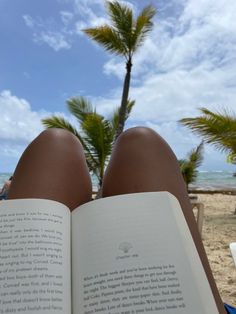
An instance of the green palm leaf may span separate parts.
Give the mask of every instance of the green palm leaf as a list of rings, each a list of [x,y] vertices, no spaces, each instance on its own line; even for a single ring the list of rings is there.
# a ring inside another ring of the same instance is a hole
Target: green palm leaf
[[[126,45],[121,40],[120,34],[119,34],[114,30],[108,26],[104,25],[99,27],[94,28],[90,28],[83,30],[91,39],[95,40],[98,44],[102,46],[108,51],[113,53],[117,55],[123,55],[127,57],[128,55],[128,50]]]
[[[236,119],[235,115],[224,110],[223,113],[213,112],[205,108],[201,108],[202,115],[198,117],[194,118],[185,118],[180,120],[180,123],[188,127],[194,132],[199,135],[203,136],[206,143],[212,144],[218,149],[222,151],[227,151],[236,153]]]
[[[125,44],[128,54],[131,52],[132,48],[132,35],[131,37],[133,30],[133,13],[131,9],[127,6],[122,5],[117,1],[113,1],[115,2],[107,2],[107,7],[110,18],[113,28],[118,35],[119,33],[121,43],[125,43]]]
[[[197,147],[196,149],[192,149],[188,154],[186,159],[183,159],[179,160],[179,163],[182,174],[185,182],[187,186],[187,188],[189,184],[195,182],[197,177],[197,173],[198,173],[197,169],[201,164],[203,160],[203,142],[201,142]]]
[[[189,160],[194,167],[195,169],[201,165],[203,161],[203,150],[204,142],[202,141],[197,147],[196,149],[193,149],[189,152],[188,157]]]
[[[111,23],[113,27],[117,32],[128,33],[128,31],[132,30],[133,22],[133,13],[131,9],[128,6],[122,5],[117,1],[112,2],[108,1],[106,1],[106,5],[108,14],[110,18]]]
[[[93,147],[92,154],[93,158],[98,161],[97,171],[96,173],[100,181],[102,182],[105,166],[106,163],[111,153],[113,138],[113,134],[112,130],[111,123],[100,116],[96,114],[89,114],[86,118],[81,127],[84,133],[84,138],[89,147]]]
[[[103,119],[95,114],[90,114],[92,115],[89,115],[81,126],[84,132],[84,139],[85,137],[87,143],[93,147],[95,148],[93,154],[95,156],[102,161],[104,161],[111,151],[112,136],[112,129],[110,124],[108,120]]]
[[[134,48],[134,51],[136,51],[143,43],[145,39],[147,34],[151,31],[153,27],[153,23],[152,20],[156,13],[156,9],[150,5],[143,9],[143,10],[139,16],[137,17],[136,26],[133,33],[133,40],[132,44]]]
[[[79,123],[82,123],[85,119],[87,115],[92,113],[95,112],[92,105],[88,100],[83,97],[74,97],[68,100],[67,101],[67,106],[70,113],[76,117]]]
[[[42,120],[43,125],[48,128],[59,128],[67,130],[73,134],[81,140],[83,140],[82,139],[79,134],[77,130],[66,120],[62,117],[53,115],[52,117],[43,119]]]

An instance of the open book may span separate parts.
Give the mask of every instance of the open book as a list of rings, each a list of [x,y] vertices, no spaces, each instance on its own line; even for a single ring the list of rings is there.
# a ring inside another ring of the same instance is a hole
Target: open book
[[[71,213],[68,208],[57,202],[45,200],[12,200],[0,202],[0,314],[10,313],[45,314],[93,314],[97,313],[112,314],[130,314],[147,313],[170,314],[216,314],[218,311],[201,263],[180,206],[175,197],[167,192],[152,192],[118,196],[101,199],[82,205]]]

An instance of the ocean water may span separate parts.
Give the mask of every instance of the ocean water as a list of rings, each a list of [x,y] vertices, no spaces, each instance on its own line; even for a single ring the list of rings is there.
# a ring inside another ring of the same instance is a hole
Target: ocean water
[[[194,187],[205,189],[224,188],[226,189],[229,188],[236,188],[236,177],[233,176],[233,172],[221,171],[200,171],[202,172],[198,172],[197,181],[189,186]],[[7,179],[13,174],[10,173],[0,173],[0,187],[3,187],[2,186]],[[93,186],[93,190],[97,190],[96,182],[96,178],[92,177]]]
[[[225,171],[199,171],[198,174],[197,178],[195,183],[194,183],[189,186],[205,189],[209,189],[220,188],[224,189],[231,188],[236,188],[236,176],[233,176],[233,172]]]
[[[10,173],[0,173],[0,188],[3,186],[4,182],[10,178],[11,175],[12,177],[12,174]]]

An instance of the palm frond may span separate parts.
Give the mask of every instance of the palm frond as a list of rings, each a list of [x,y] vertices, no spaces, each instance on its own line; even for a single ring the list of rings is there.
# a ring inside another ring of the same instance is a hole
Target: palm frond
[[[131,9],[126,5],[122,5],[117,1],[106,1],[107,11],[112,25],[116,31],[120,32],[120,31],[125,33],[132,30],[133,22],[133,13]]]
[[[188,154],[186,159],[182,159],[178,161],[180,166],[180,167],[184,180],[188,187],[189,184],[195,182],[195,181],[197,177],[197,173],[198,173],[197,169],[201,164],[203,160],[203,147],[204,143],[202,141],[197,147],[196,149],[191,150]]]
[[[95,114],[90,114],[92,115],[89,115],[81,126],[84,132],[86,140],[86,142],[94,148],[94,152],[93,153],[96,157],[96,158],[100,159],[104,161],[104,156],[108,156],[110,154],[111,150],[111,145],[113,137],[111,125],[109,121]]]
[[[83,97],[74,97],[68,100],[67,101],[67,106],[70,113],[76,117],[79,123],[82,123],[85,119],[87,115],[92,113],[96,110],[94,110],[92,105],[88,100]]]
[[[199,167],[201,164],[203,160],[203,152],[204,142],[202,141],[197,147],[197,148],[190,151],[188,155],[188,158],[191,163],[192,163],[195,168]]]
[[[109,51],[117,55],[121,55],[128,56],[128,52],[127,48],[121,38],[120,34],[107,25],[97,27],[93,28],[88,28],[83,30],[88,36],[94,40],[108,51]]]
[[[187,189],[190,183],[194,182],[193,175],[193,168],[191,164],[186,160],[180,163],[180,167],[183,178],[187,186]]]
[[[153,27],[152,19],[156,13],[156,9],[150,5],[145,7],[135,20],[132,10],[127,5],[121,4],[117,1],[106,1],[107,11],[110,18],[111,26],[106,24],[98,27],[92,28],[88,28],[83,30],[87,35],[107,50],[118,55],[123,55],[128,60],[133,54],[136,50],[143,42],[146,37],[147,33],[151,31]]]
[[[104,168],[108,157],[110,156],[112,147],[113,137],[113,132],[111,124],[109,121],[96,114],[89,114],[86,119],[81,126],[83,130],[84,134],[84,139],[89,147],[91,147],[91,153],[94,159],[98,161],[98,165],[97,169],[101,172],[99,174],[101,179],[103,178]]]
[[[130,54],[132,47],[131,43],[132,41],[132,33],[134,24],[133,17],[133,13],[131,9],[126,5],[122,5],[117,1],[107,1],[107,8],[113,28],[120,36],[121,41],[125,44],[125,45]]]
[[[78,138],[80,139],[81,137],[76,129],[66,120],[62,117],[53,115],[52,117],[48,118],[42,119],[42,124],[47,128],[59,128],[67,130],[73,134]]]
[[[134,51],[138,50],[136,49],[141,46],[145,39],[147,34],[152,30],[153,26],[154,25],[152,20],[156,13],[156,8],[150,5],[146,7],[142,10],[142,11],[137,18],[135,27],[133,32],[132,41],[132,46],[134,47],[133,51]]]
[[[222,151],[229,151],[236,152],[236,118],[234,115],[227,113],[226,109],[223,113],[215,113],[205,108],[201,108],[202,115],[198,117],[194,118],[185,118],[180,120],[180,123],[188,127],[195,133],[204,137],[205,142],[214,145],[218,149]]]

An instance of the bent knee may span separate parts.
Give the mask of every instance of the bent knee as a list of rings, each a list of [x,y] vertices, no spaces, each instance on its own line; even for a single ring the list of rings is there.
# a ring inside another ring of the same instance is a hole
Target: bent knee
[[[53,145],[58,144],[68,145],[72,145],[72,144],[80,146],[82,149],[82,146],[79,140],[74,134],[67,130],[59,128],[48,128],[40,133],[39,136],[35,139],[37,142],[50,143]]]
[[[119,136],[119,138],[123,138],[135,136],[135,137],[137,136],[150,137],[148,136],[158,135],[153,129],[146,127],[140,126],[136,126],[138,127],[133,127],[126,130]]]
[[[65,129],[57,128],[49,128],[47,129],[46,129],[39,134],[38,138],[44,138],[57,140],[55,139],[67,139],[75,137],[76,136],[69,131]]]
[[[118,137],[117,144],[127,143],[131,144],[133,140],[134,141],[138,141],[140,144],[145,143],[152,143],[156,145],[161,144],[169,145],[165,142],[165,141],[157,132],[150,128],[146,127],[141,127],[137,126],[139,127],[134,127],[126,130]]]
[[[134,127],[127,130],[120,135],[117,140],[115,147],[115,151],[122,152],[128,156],[131,152],[134,154],[145,154],[154,155],[158,158],[157,156],[165,156],[168,160],[173,159],[176,163],[176,157],[173,151],[169,145],[157,132],[150,128],[146,127]]]

